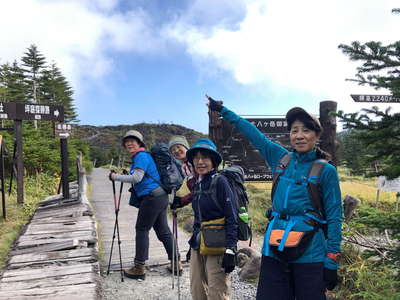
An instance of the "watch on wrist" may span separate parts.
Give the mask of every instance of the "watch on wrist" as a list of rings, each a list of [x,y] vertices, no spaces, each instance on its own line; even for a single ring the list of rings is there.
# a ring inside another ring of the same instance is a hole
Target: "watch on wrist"
[[[341,256],[341,253],[327,253],[327,255],[326,256],[336,262],[339,262],[341,258],[342,254]]]

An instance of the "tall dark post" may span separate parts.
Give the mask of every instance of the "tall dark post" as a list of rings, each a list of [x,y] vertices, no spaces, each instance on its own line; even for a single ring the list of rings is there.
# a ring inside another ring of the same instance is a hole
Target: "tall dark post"
[[[5,181],[4,172],[4,160],[3,141],[1,136],[0,143],[0,170],[1,184],[2,202],[3,214],[3,218],[6,219],[6,209],[5,194],[4,179]]]
[[[67,139],[62,138],[60,139],[61,151],[61,168],[62,166],[61,175],[62,184],[63,198],[67,200],[70,196],[69,190],[68,175],[69,174],[68,167],[68,154],[67,143]]]
[[[21,205],[24,204],[24,182],[23,178],[24,172],[23,157],[22,136],[22,120],[15,120],[14,123],[14,129],[16,141],[16,149],[17,171],[16,177],[17,181],[17,203]]]
[[[331,115],[332,112],[337,113],[337,102],[331,101],[321,101],[320,104],[320,121],[324,131],[321,137],[321,149],[331,154],[333,162],[336,166],[338,162],[337,153],[338,144],[336,138],[336,117]]]
[[[222,135],[222,125],[223,121],[218,112],[209,110],[208,115],[209,113],[209,134],[208,134],[210,139],[213,140],[219,150],[220,150]]]

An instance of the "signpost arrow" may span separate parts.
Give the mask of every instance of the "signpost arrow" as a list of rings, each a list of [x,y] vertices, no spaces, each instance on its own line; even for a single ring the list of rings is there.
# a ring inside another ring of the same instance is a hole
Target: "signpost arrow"
[[[372,95],[356,94],[352,94],[350,95],[355,102],[364,102],[383,103],[400,103],[400,98],[395,97],[391,95]]]
[[[67,138],[71,135],[68,133],[60,133],[57,135],[61,138]]]

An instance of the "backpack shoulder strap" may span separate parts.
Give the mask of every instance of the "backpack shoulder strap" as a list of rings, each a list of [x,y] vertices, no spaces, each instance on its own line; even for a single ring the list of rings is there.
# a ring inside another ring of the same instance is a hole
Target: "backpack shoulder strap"
[[[323,217],[324,215],[322,203],[320,187],[319,181],[320,175],[325,165],[328,161],[324,159],[318,159],[313,162],[308,175],[308,182],[307,186],[310,199],[313,207],[316,211],[321,213]]]
[[[275,172],[273,172],[273,177],[271,193],[271,200],[273,203],[273,198],[275,193],[276,187],[279,181],[280,176],[283,174],[289,163],[292,157],[289,153],[286,153],[281,159],[278,164],[276,168],[275,167]]]
[[[217,192],[217,183],[220,177],[225,175],[219,174],[221,173],[217,173],[212,177],[211,182],[208,191],[205,193],[208,193],[210,197],[216,205],[217,206],[219,210],[223,211],[223,210],[219,202],[218,203]]]

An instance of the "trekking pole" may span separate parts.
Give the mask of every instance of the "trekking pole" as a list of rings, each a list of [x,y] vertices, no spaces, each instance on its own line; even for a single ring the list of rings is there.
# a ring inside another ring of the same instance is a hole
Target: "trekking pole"
[[[172,270],[171,274],[172,284],[172,289],[174,289],[174,285],[175,277],[174,279],[175,269],[174,271],[175,265],[175,250],[176,244],[175,246],[174,229],[174,211],[176,210],[172,210],[173,216],[172,227],[172,238],[173,236],[172,243],[172,253],[171,264]],[[173,189],[171,194],[167,195],[169,196],[169,204],[172,204],[175,194],[175,190]]]
[[[117,227],[116,225],[117,231],[118,245],[119,253],[120,267],[121,281],[123,282],[124,280],[122,264],[121,247],[121,242],[120,237],[118,220],[118,216],[120,205],[121,198],[123,187],[123,182],[121,182],[117,208],[116,211],[116,221]]]
[[[113,195],[115,211],[115,216],[116,216],[114,225],[112,242],[111,247],[107,271],[107,275],[109,275],[110,271],[111,261],[112,257],[116,231],[117,231],[118,239],[120,261],[121,282],[125,281],[123,277],[122,262],[120,246],[121,240],[120,242],[119,228],[118,219],[119,207],[122,189],[123,184],[121,183],[119,199],[118,203],[116,197],[115,181],[113,180],[112,179]]]
[[[172,231],[173,240],[172,243],[172,259],[171,263],[172,271],[172,289],[174,289],[174,285],[175,277],[174,279],[175,269],[175,263],[174,265],[175,260],[175,256],[176,252],[175,248],[176,248],[175,242],[174,231],[175,230],[174,227],[175,226],[174,219],[174,215],[175,209],[171,212],[173,212]]]
[[[174,256],[176,260],[176,269],[177,274],[178,294],[178,300],[180,300],[180,276],[179,271],[180,273],[179,267],[178,248],[176,245]],[[178,244],[178,237],[177,218],[177,213],[175,208],[173,211],[173,231],[174,239],[177,246]]]

